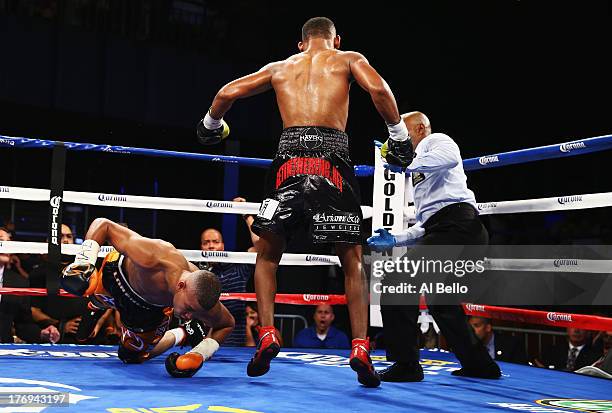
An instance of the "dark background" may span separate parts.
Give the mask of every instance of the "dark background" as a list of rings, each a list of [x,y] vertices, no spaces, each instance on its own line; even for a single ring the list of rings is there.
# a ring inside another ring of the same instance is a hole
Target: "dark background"
[[[516,1],[330,2],[165,0],[157,1],[85,0],[0,0],[0,135],[225,154],[236,149],[243,156],[272,158],[282,126],[272,92],[237,102],[226,117],[232,129],[229,148],[197,146],[194,128],[222,84],[296,52],[302,24],[310,17],[322,15],[332,18],[342,39],[342,49],[360,51],[391,85],[401,112],[421,110],[430,116],[434,131],[446,132],[458,142],[464,158],[597,136],[611,133],[610,38],[612,8],[608,2],[536,2]],[[213,163],[112,154],[68,152],[67,190],[223,200],[223,166]],[[508,200],[612,191],[609,151],[594,154],[468,173],[468,182],[480,202]],[[519,243],[610,242],[610,208],[564,213],[541,213],[485,218],[494,242]],[[221,216],[213,214],[67,206],[65,220],[81,238],[89,220],[98,215],[124,221],[139,232],[171,241],[179,248],[198,249],[199,233],[206,226],[221,226]],[[0,185],[42,188],[49,186],[50,153],[46,150],[0,148]],[[372,138],[384,138],[387,132],[368,95],[354,84],[348,126],[353,160],[358,164],[372,164]],[[6,223],[14,216],[19,240],[39,240],[46,230],[47,208],[44,203],[0,201],[0,215]],[[292,277],[279,292],[339,290],[340,278],[321,269],[319,277]],[[262,199],[265,170],[241,167],[237,194],[255,202]],[[248,234],[238,221],[236,251],[248,248]],[[361,179],[364,204],[371,204],[371,179]],[[302,239],[290,249],[304,251],[310,247]]]

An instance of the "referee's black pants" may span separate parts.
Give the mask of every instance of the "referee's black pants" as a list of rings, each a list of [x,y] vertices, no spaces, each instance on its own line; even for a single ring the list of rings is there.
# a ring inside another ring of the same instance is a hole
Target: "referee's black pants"
[[[468,203],[456,203],[442,208],[424,223],[425,234],[407,254],[408,259],[418,260],[429,252],[427,246],[435,245],[456,246],[445,250],[444,259],[456,259],[464,256],[467,245],[488,245],[488,233],[479,218],[477,211]],[[408,305],[387,304],[385,294],[381,298],[381,309],[387,360],[396,362],[417,364],[419,360],[418,337],[419,330],[417,322],[419,314],[418,294],[412,294],[406,298]],[[493,362],[487,351],[475,334],[467,319],[458,299],[455,305],[428,305],[429,310],[454,353],[463,366],[476,370],[485,369]],[[398,282],[391,277],[390,283]],[[468,249],[473,253],[473,246]]]

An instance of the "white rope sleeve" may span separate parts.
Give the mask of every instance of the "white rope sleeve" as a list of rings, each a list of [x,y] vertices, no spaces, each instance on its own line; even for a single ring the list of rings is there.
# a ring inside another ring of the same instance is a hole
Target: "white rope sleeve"
[[[243,264],[255,264],[257,254],[252,252],[210,251],[192,250],[178,250],[185,256],[188,261],[195,262],[213,262]],[[281,265],[315,266],[336,265],[340,266],[340,261],[337,256],[310,254],[298,254],[284,253],[279,264]],[[0,241],[0,253],[17,254],[15,253],[47,254],[48,244],[44,243],[12,241]],[[76,255],[81,253],[81,246],[74,244],[62,244],[61,247],[62,254],[71,255]],[[102,246],[97,256],[102,257],[106,256],[109,252],[113,251],[113,247],[106,246]]]
[[[162,210],[192,211],[197,212],[238,214],[242,215],[249,214],[258,214],[260,207],[260,203],[250,202],[241,202],[177,198],[156,197],[129,195],[65,191],[63,201],[67,203],[73,203],[87,205]],[[50,191],[46,189],[0,186],[0,199],[10,199],[34,201],[49,201]],[[372,208],[368,206],[361,206],[364,219],[372,218]]]

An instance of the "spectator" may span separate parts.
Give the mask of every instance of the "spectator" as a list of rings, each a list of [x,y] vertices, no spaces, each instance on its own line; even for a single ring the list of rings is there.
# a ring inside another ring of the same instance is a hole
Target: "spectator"
[[[7,268],[12,269],[14,269],[22,278],[27,279],[29,278],[29,275],[27,271],[23,268],[21,260],[19,256],[14,254],[9,254],[9,263],[7,264]]]
[[[4,227],[0,227],[0,241],[10,241],[11,239],[11,234],[9,230]],[[0,254],[0,265],[3,269],[9,264],[10,260],[10,255],[8,254]]]
[[[256,303],[250,302],[246,304],[245,317],[246,315],[246,335],[245,346],[250,347],[255,347],[259,339],[259,335],[261,324],[258,316],[257,307]],[[278,339],[281,346],[283,345],[283,342],[281,334],[278,329],[275,328],[275,333]]]
[[[576,370],[577,373],[612,379],[612,351],[609,350],[612,348],[612,331],[601,331],[599,337],[600,335],[602,346],[602,354],[600,358],[591,365]]]
[[[431,323],[428,329],[425,333],[421,333],[420,340],[421,344],[421,348],[430,349],[434,349],[438,348],[439,344],[439,334],[435,330],[433,323]]]
[[[608,373],[612,374],[612,351],[610,351],[612,348],[612,331],[602,332],[602,355],[593,365],[597,367],[601,367],[605,365],[606,369]]]
[[[294,342],[294,347],[315,348],[350,348],[350,343],[346,334],[332,325],[335,317],[332,306],[325,304],[319,304],[316,308],[313,318],[316,324],[306,328],[297,333]]]
[[[602,353],[604,350],[605,341],[607,333],[606,331],[594,330],[589,330],[591,338],[590,342],[593,349],[598,353]],[[608,314],[600,311],[592,312],[592,315],[604,317],[608,317]]]
[[[590,366],[583,367],[577,370],[576,373],[585,374],[591,376],[602,377],[608,379],[612,379],[612,351],[609,350],[612,348],[612,331],[601,331],[602,351],[602,356]]]
[[[539,367],[545,367],[572,372],[585,366],[593,364],[601,355],[591,348],[590,338],[585,330],[567,327],[567,342],[551,347],[547,353],[542,354],[542,361],[535,359],[535,364]]]
[[[120,343],[121,327],[119,324],[119,312],[115,309],[110,308],[102,310],[102,315],[97,319],[98,316],[91,313],[83,316],[81,324],[79,326],[82,330],[77,333],[77,340],[82,343],[88,342],[89,343],[96,344],[115,345]],[[87,323],[89,320],[97,322],[91,331]],[[84,338],[85,332],[89,333],[89,337]]]
[[[25,279],[29,278],[28,277],[28,273],[24,269],[21,264],[21,260],[17,255],[13,254],[0,254],[0,265],[4,265],[8,269],[12,269],[16,271],[19,275]],[[9,228],[5,227],[0,227],[0,240],[8,241],[12,240],[12,236],[13,232]]]
[[[469,322],[476,335],[481,341],[486,348],[492,359],[500,361],[522,364],[527,364],[528,360],[525,349],[521,342],[516,337],[502,334],[496,334],[493,330],[491,319],[483,317],[473,316],[469,316]]]
[[[247,282],[252,275],[254,270],[253,265],[245,264],[217,263],[201,263],[200,268],[208,269],[216,275],[221,283],[223,293],[245,293]],[[235,326],[233,331],[225,340],[224,345],[233,346],[244,346],[246,334],[245,305],[243,301],[237,300],[227,300],[223,302],[235,319]],[[225,247],[222,234],[217,229],[207,228],[201,234],[201,250],[206,251],[224,251]],[[243,217],[251,235],[253,246],[248,249],[252,252],[255,251],[254,245],[258,242],[259,237],[251,232],[251,226],[254,219],[250,214]],[[237,197],[232,201],[236,202],[247,202],[244,198]]]
[[[32,316],[34,320],[39,326],[44,327],[51,325],[55,326],[61,334],[60,343],[77,343],[76,334],[83,315],[88,311],[88,300],[80,297],[76,298],[70,298],[54,296],[48,296],[46,297],[34,297],[32,300]],[[30,276],[30,287],[45,288],[47,277],[59,277],[60,271],[74,257],[62,255],[62,262],[59,268],[53,268],[47,260],[43,259],[38,265],[34,266]],[[62,236],[61,238],[62,244],[74,244],[74,238],[71,229],[63,223],[61,227]]]
[[[42,329],[33,321],[31,314],[30,297],[24,296],[0,295],[0,342],[7,342],[9,343],[22,341],[31,343],[46,342],[58,342],[60,334],[54,326],[48,326]],[[0,287],[27,288],[29,283],[24,277],[17,272],[9,268],[10,258],[9,254],[0,254]],[[6,228],[0,227],[0,241],[7,241],[11,240],[10,232]]]

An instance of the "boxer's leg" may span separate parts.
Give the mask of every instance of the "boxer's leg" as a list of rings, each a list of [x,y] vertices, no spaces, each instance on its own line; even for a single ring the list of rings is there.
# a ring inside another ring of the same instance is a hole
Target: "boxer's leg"
[[[352,347],[350,363],[351,368],[358,373],[358,381],[368,387],[376,387],[380,385],[380,379],[373,366],[369,354],[369,341],[367,337],[368,309],[368,290],[365,275],[362,266],[362,249],[360,245],[338,242],[336,246],[336,252],[341,262],[345,278],[345,290],[350,318],[352,334]]]
[[[271,360],[280,352],[280,345],[274,328],[274,303],[276,291],[276,272],[285,247],[285,242],[283,238],[267,230],[261,230],[259,234],[260,238],[257,245],[257,257],[254,278],[258,307],[258,311],[262,326],[256,353],[247,366],[247,375],[254,377],[264,375],[269,371]]]
[[[345,291],[350,319],[352,338],[366,338],[368,321],[368,287],[367,289],[365,274],[362,267],[362,246],[345,243],[336,243],[336,252],[341,262],[343,271],[345,276]]]
[[[274,326],[274,302],[276,291],[276,274],[279,262],[285,247],[285,243],[284,239],[269,231],[261,231],[259,240],[257,246],[257,257],[254,277],[258,308],[259,318],[262,326]]]

